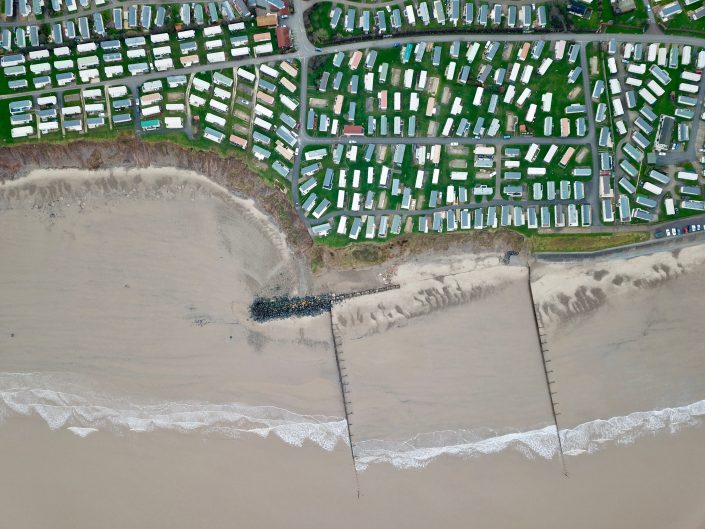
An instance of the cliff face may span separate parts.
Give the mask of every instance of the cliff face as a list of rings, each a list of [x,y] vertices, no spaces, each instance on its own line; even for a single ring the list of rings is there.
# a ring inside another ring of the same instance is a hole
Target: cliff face
[[[165,142],[145,142],[130,138],[123,138],[110,141],[94,142],[83,140],[61,144],[19,145],[0,149],[0,180],[11,180],[24,175],[33,169],[74,168],[93,170],[117,167],[135,168],[156,167],[175,167],[194,171],[205,176],[239,196],[253,199],[259,208],[270,216],[284,233],[291,248],[300,255],[306,253],[313,244],[306,227],[297,214],[287,194],[266,182],[259,176],[250,171],[243,162],[234,157],[222,158],[216,154],[188,149],[177,145]]]
[[[287,193],[266,182],[235,157],[222,158],[217,154],[193,150],[167,142],[150,142],[124,137],[115,140],[95,142],[83,140],[60,144],[29,144],[0,148],[0,181],[16,179],[35,169],[74,168],[93,170],[115,168],[175,167],[196,172],[205,176],[239,196],[253,199],[260,210],[268,214],[285,235],[289,246],[296,255],[313,264],[316,270],[335,269],[345,270],[380,264],[390,260],[401,260],[411,255],[444,252],[452,249],[469,252],[519,250],[522,246],[522,236],[518,233],[501,230],[495,234],[487,230],[448,234],[438,237],[414,233],[401,235],[383,243],[368,243],[360,242],[341,248],[334,248],[319,244],[314,245],[306,227],[295,210]]]

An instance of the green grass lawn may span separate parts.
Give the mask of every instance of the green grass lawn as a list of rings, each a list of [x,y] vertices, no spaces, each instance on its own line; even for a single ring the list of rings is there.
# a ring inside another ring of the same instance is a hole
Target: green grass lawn
[[[534,252],[589,252],[641,242],[649,240],[651,234],[647,231],[616,233],[572,234],[536,234],[531,236],[529,240],[529,247]]]
[[[685,8],[684,12],[673,17],[666,23],[662,25],[668,34],[672,34],[689,35],[699,37],[705,37],[705,19],[701,19],[696,21],[690,19],[687,12],[692,7],[698,8],[701,4],[695,4],[697,5]]]

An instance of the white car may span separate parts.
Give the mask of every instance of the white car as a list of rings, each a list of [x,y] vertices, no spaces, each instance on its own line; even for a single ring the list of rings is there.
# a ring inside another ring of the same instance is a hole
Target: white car
[[[669,237],[672,235],[671,229],[669,228],[668,228],[664,231],[666,231],[666,236]]]

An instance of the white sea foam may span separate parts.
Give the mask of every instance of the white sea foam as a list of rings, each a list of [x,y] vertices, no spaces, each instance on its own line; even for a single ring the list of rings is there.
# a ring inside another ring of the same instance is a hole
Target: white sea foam
[[[445,455],[472,457],[500,452],[509,449],[517,450],[529,459],[538,456],[550,459],[558,453],[558,443],[555,426],[547,426],[540,429],[523,432],[515,432],[478,438],[480,432],[463,430],[427,433],[416,436],[412,439],[400,443],[378,440],[368,440],[354,443],[357,469],[363,470],[373,463],[389,463],[399,468],[421,468],[437,457]]]
[[[330,451],[339,442],[348,443],[345,419],[319,415],[303,415],[273,406],[252,406],[240,403],[180,402],[151,402],[135,403],[122,398],[85,391],[78,392],[73,386],[70,391],[60,388],[53,377],[34,374],[6,373],[0,375],[0,421],[14,414],[26,416],[36,415],[42,418],[51,429],[67,428],[79,435],[88,435],[87,429],[98,430],[148,432],[156,430],[172,430],[182,432],[211,432],[235,438],[244,433],[251,433],[263,437],[273,434],[290,445],[301,446],[307,439]]]
[[[82,438],[84,438],[93,433],[99,431],[95,428],[91,428],[73,427],[68,427],[68,430]]]
[[[363,470],[371,463],[388,463],[400,468],[420,468],[426,466],[433,459],[443,455],[470,457],[500,452],[507,449],[513,449],[530,458],[539,457],[550,459],[557,456],[560,450],[555,426],[547,426],[540,429],[478,438],[478,432],[463,431],[437,432],[419,435],[409,440],[399,443],[376,440],[355,442],[356,463],[359,470]],[[675,433],[684,427],[700,424],[705,413],[705,399],[685,406],[642,412],[633,412],[628,415],[590,421],[569,429],[560,429],[560,437],[563,453],[569,457],[592,453],[609,444],[629,444],[641,437],[663,431]]]
[[[216,433],[232,437],[247,433],[265,437],[273,434],[290,445],[301,446],[307,439],[327,450],[332,450],[339,443],[348,444],[346,421],[339,417],[299,414],[274,406],[252,406],[240,403],[166,402],[132,403],[120,398],[71,389],[58,388],[54,379],[45,375],[26,373],[0,374],[0,422],[11,415],[40,416],[51,429],[66,428],[82,438],[98,430],[148,432],[161,429],[185,432]],[[386,463],[399,468],[421,468],[439,456],[475,457],[511,449],[529,458],[539,457],[549,459],[558,456],[559,446],[555,426],[549,425],[535,430],[516,432],[498,432],[488,429],[452,430],[420,434],[406,441],[364,440],[355,442],[354,449],[358,470],[363,470],[371,464]],[[705,414],[705,399],[685,406],[632,413],[628,415],[590,421],[569,429],[560,429],[560,439],[564,454],[570,456],[592,453],[609,444],[628,444],[643,436],[663,431],[674,433],[684,427],[700,424]]]

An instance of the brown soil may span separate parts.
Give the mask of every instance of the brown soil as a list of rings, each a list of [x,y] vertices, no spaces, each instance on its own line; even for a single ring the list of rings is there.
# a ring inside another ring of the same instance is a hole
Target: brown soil
[[[358,243],[339,248],[333,248],[319,244],[314,244],[310,252],[311,263],[314,271],[323,271],[328,269],[341,270],[367,267],[393,261],[400,261],[411,256],[427,254],[456,252],[460,253],[487,252],[495,251],[502,254],[510,250],[521,251],[525,249],[525,238],[519,233],[503,229],[492,232],[486,230],[464,232],[433,234],[425,234],[413,233],[394,238],[384,243]]]

